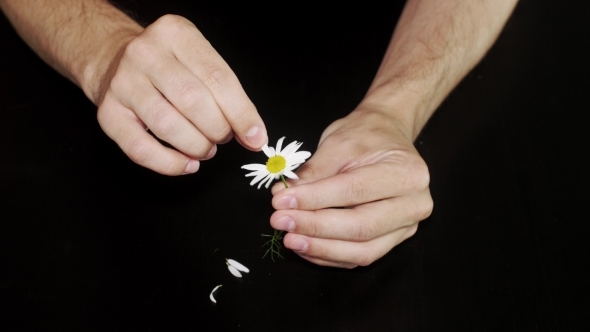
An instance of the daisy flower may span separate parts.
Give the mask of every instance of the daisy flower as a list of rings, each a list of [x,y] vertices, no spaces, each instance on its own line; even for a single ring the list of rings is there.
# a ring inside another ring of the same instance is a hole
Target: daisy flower
[[[304,163],[312,154],[306,151],[297,151],[303,142],[294,141],[281,150],[283,141],[286,137],[282,137],[278,141],[275,149],[266,145],[261,148],[269,159],[265,164],[250,164],[242,166],[243,169],[254,171],[245,175],[247,177],[253,176],[254,178],[249,185],[253,185],[259,182],[258,189],[266,183],[265,187],[268,189],[272,181],[281,178],[284,182],[284,176],[293,179],[298,179],[297,175],[292,171]]]

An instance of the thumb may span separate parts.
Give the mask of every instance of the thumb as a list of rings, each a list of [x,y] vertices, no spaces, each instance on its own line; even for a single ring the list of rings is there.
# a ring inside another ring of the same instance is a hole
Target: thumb
[[[330,144],[330,140],[321,141],[314,155],[295,172],[299,178],[299,180],[288,180],[289,186],[296,186],[311,183],[338,174],[348,162],[348,160],[344,158],[338,148]],[[286,189],[282,182],[277,182],[271,189],[273,195],[285,189]]]

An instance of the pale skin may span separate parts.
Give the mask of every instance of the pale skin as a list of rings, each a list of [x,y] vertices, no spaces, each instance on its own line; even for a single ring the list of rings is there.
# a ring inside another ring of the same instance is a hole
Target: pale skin
[[[258,151],[267,141],[266,128],[256,109],[245,93],[234,73],[194,25],[183,17],[166,15],[144,29],[124,14],[103,0],[0,0],[0,6],[23,39],[48,63],[79,86],[98,107],[97,118],[103,130],[135,162],[162,174],[177,175],[197,172],[201,160],[212,158],[216,151],[216,144],[227,142],[234,136],[248,149]],[[177,149],[166,148],[147,132],[147,128],[159,138],[171,144]]]
[[[271,217],[270,223],[275,229],[285,230],[284,245],[314,264],[346,268],[369,265],[416,232],[419,222],[430,215],[433,205],[429,190],[429,170],[412,143],[431,115],[447,95],[482,57],[495,40],[516,4],[516,0],[443,1],[408,0],[381,66],[364,99],[350,115],[334,122],[323,133],[316,154],[297,171],[300,181],[291,181],[288,190],[280,182],[273,187],[273,205],[277,210]],[[231,69],[194,25],[180,16],[165,15],[145,29],[104,0],[0,0],[0,6],[20,35],[42,59],[79,86],[98,107],[97,118],[103,130],[134,162],[165,175],[179,175],[197,172],[201,161],[214,157],[217,146],[235,137],[247,150],[259,151],[267,141],[266,127]],[[160,144],[146,129],[175,148],[171,149]]]
[[[478,62],[496,39],[515,6],[517,0],[463,1],[408,0],[380,68],[365,97],[353,112],[331,124],[323,133],[316,153],[298,171],[299,181],[290,181],[290,189],[279,183],[273,186],[273,207],[278,210],[271,216],[271,224],[275,229],[285,230],[284,245],[308,261],[321,265],[348,268],[369,265],[416,232],[419,222],[431,215],[433,203],[429,190],[429,174],[427,166],[414,147],[413,142],[429,118],[447,95]]]

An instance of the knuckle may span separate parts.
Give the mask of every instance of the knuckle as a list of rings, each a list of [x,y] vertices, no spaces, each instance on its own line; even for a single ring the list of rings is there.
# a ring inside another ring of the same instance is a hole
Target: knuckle
[[[110,124],[114,121],[112,119],[113,117],[111,109],[102,105],[98,107],[98,108],[96,116],[99,124],[102,128],[104,128],[111,125]]]
[[[179,165],[173,162],[168,162],[158,166],[161,168],[157,170],[160,174],[173,176],[171,175],[177,175],[182,173],[182,169],[179,169]]]
[[[405,232],[397,239],[396,245],[400,244],[401,243],[406,240],[415,235],[418,229],[418,223],[407,228]]]
[[[171,25],[176,24],[182,20],[182,17],[177,15],[171,14],[166,14],[162,16],[154,23],[164,25]]]
[[[431,195],[427,195],[415,201],[415,205],[410,215],[411,223],[412,224],[419,222],[429,217],[433,210],[433,201]]]
[[[146,140],[136,139],[130,142],[124,149],[124,151],[131,160],[136,163],[143,166],[149,159],[151,154],[149,148],[149,144]]]
[[[373,263],[376,259],[371,251],[366,249],[363,249],[357,254],[353,263],[359,266],[367,266]]]
[[[197,87],[194,83],[190,82],[185,82],[180,84],[178,91],[178,107],[184,110],[190,110],[199,109],[202,103],[203,97],[203,91]]]
[[[399,226],[410,226],[414,225],[430,216],[433,210],[433,201],[430,195],[428,195],[423,198],[415,199],[412,203],[411,201],[412,206],[409,210],[406,220]]]
[[[307,236],[311,237],[316,238],[322,237],[322,233],[320,229],[318,221],[315,218],[308,221],[305,232]]]
[[[420,221],[429,217],[432,213],[434,206],[432,197],[429,194],[428,196],[424,203],[420,205],[419,213],[418,215],[418,219],[416,219]]]
[[[353,238],[351,239],[355,242],[363,242],[369,240],[373,238],[375,233],[375,229],[369,225],[370,224],[363,222],[359,222],[355,227],[355,231],[353,234]]]
[[[158,134],[163,136],[167,136],[174,132],[176,125],[172,113],[165,107],[160,104],[156,104],[151,111],[152,117],[151,115],[150,127],[154,132]]]
[[[157,172],[164,175],[176,175],[181,173],[183,169],[179,169],[179,165],[173,161],[169,161],[161,162],[156,165],[151,165],[150,161],[152,158],[152,152],[150,148],[150,144],[145,140],[140,139],[136,139],[129,143],[124,151],[131,160],[137,164],[152,169]]]
[[[234,112],[231,116],[235,122],[242,122],[245,124],[246,124],[249,113],[250,115],[249,108],[247,107],[240,107],[239,109],[235,110],[235,114]]]
[[[213,146],[213,144],[207,141],[206,142],[195,146],[194,149],[196,151],[194,155],[196,157],[199,159],[206,157]]]
[[[299,167],[297,171],[298,176],[302,179],[308,178],[309,179],[317,179],[318,177],[319,171],[312,162],[308,162]]]
[[[211,135],[210,139],[214,142],[217,143],[223,143],[227,141],[229,137],[230,138],[232,134],[232,130],[230,126],[226,124],[220,129]]]
[[[153,27],[158,30],[164,31],[165,33],[173,36],[177,33],[182,29],[188,25],[194,25],[189,21],[181,16],[169,14],[164,15],[154,22]]]
[[[154,53],[152,45],[146,40],[146,38],[140,35],[128,43],[125,48],[124,56],[129,58],[134,61],[151,62],[154,58]]]
[[[349,206],[357,204],[364,201],[363,200],[368,194],[368,189],[361,180],[354,177],[350,176],[345,183],[344,192],[343,203],[344,201],[345,206]]]
[[[409,238],[416,234],[417,230],[418,230],[418,226],[416,225],[409,227],[407,234],[406,232],[404,240]]]
[[[430,175],[426,164],[421,158],[412,163],[411,174],[411,182],[415,188],[424,189],[428,187],[430,182]]]
[[[224,89],[227,85],[228,79],[228,75],[225,70],[219,67],[215,66],[206,70],[204,79],[207,86],[215,90],[220,90]]]

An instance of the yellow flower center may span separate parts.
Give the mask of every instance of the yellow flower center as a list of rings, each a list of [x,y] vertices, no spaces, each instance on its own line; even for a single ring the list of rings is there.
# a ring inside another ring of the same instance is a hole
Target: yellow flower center
[[[279,155],[275,155],[277,156],[270,157],[267,162],[266,165],[268,171],[275,174],[281,172],[286,166],[286,162],[285,158]]]

